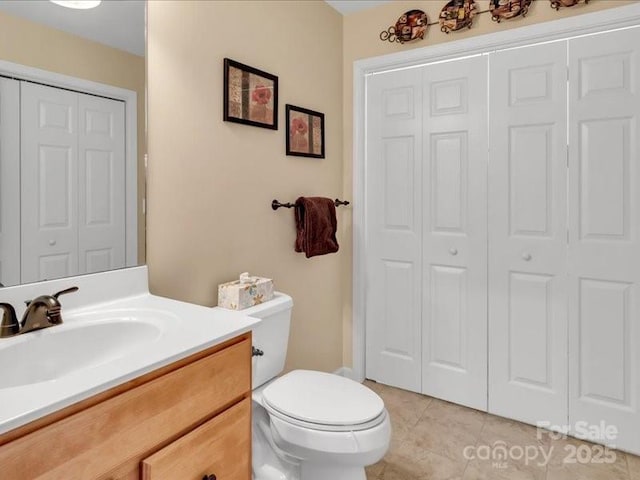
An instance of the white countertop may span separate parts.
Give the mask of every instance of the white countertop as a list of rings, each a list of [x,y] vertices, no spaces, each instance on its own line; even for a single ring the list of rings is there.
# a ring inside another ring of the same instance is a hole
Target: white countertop
[[[146,283],[132,295],[110,300],[106,302],[85,304],[76,300],[77,308],[64,308],[66,297],[62,297],[64,324],[6,339],[0,339],[0,350],[20,342],[28,342],[30,338],[49,334],[57,329],[74,328],[87,317],[87,313],[106,311],[144,311],[153,320],[153,311],[159,312],[164,316],[171,319],[169,334],[159,336],[123,356],[104,363],[70,372],[54,380],[0,389],[0,433],[4,433],[106,390],[251,330],[261,320],[232,311],[219,308],[210,308],[155,296],[146,292]],[[80,291],[74,295],[81,295],[84,281],[66,282],[80,284]],[[40,293],[53,293],[46,289],[40,288]],[[93,287],[100,283],[92,277]],[[11,368],[11,365],[4,364],[2,368]],[[6,301],[1,294],[0,301]],[[100,345],[96,344],[94,348],[99,349]],[[10,287],[17,290],[22,287]]]

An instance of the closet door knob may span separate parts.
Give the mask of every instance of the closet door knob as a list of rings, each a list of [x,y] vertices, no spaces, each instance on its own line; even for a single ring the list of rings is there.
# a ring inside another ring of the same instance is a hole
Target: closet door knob
[[[449,253],[453,256],[456,256],[458,254],[458,250],[454,247],[453,247],[449,249]]]
[[[532,255],[530,253],[526,253],[526,252],[522,254],[522,259],[528,262],[529,261],[532,259]]]

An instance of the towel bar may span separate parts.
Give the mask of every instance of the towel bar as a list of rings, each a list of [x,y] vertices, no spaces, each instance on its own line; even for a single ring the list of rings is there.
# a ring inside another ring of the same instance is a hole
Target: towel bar
[[[276,210],[281,207],[287,208],[291,208],[295,207],[295,203],[286,202],[288,203],[282,203],[275,199],[274,199],[271,204],[272,210]],[[348,205],[351,203],[348,201],[343,201],[336,198],[334,201],[335,206]]]

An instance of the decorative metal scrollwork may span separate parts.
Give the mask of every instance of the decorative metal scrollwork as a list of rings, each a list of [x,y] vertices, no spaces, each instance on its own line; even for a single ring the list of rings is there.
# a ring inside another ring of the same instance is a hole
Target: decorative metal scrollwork
[[[489,10],[493,20],[499,23],[503,20],[511,19],[521,15],[526,16],[530,7],[532,0],[490,0]]]
[[[550,0],[550,5],[552,9],[558,10],[562,7],[571,7],[576,5],[580,3],[585,3],[585,4],[589,3],[589,0]]]
[[[385,41],[402,43],[423,39],[428,26],[428,18],[425,12],[421,10],[411,10],[406,12],[399,18],[394,26],[390,26],[387,30],[380,33],[380,40]]]
[[[473,22],[473,18],[476,12],[476,5],[474,0],[450,0],[444,7],[441,12],[439,18],[441,32],[447,33],[459,30],[463,28],[471,28]]]

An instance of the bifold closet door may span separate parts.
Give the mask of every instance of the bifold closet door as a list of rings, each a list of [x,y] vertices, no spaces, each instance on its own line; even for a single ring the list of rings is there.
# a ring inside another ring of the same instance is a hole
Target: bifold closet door
[[[20,83],[16,80],[0,77],[0,282],[5,286],[16,285],[20,284],[20,212],[19,208],[20,200]]]
[[[78,93],[21,81],[21,167],[22,283],[53,279],[78,274]]]
[[[489,227],[489,412],[533,424],[539,421],[547,421],[557,425],[567,424],[567,414],[566,200],[567,162],[566,137],[566,41],[496,52],[490,58],[490,96]]]
[[[79,163],[78,210],[79,232],[79,252],[78,267],[80,273],[91,273],[125,267],[125,161],[124,102],[78,93],[79,128],[78,147]]]
[[[124,102],[21,81],[21,189],[22,283],[108,270],[125,267],[125,161]]]
[[[486,286],[487,250],[486,200],[487,146],[486,126],[487,114],[487,56],[479,56],[427,66],[423,68],[423,196],[421,208],[423,219],[423,272],[422,393],[483,410],[487,408],[487,290]]]
[[[422,70],[417,68],[371,76],[367,81],[367,127],[366,208],[367,273],[366,284],[366,377],[390,385],[418,392],[421,388],[421,273],[422,123]]]
[[[600,439],[629,451],[640,453],[640,150],[640,27],[569,40],[570,88],[569,110],[570,174],[569,290],[570,386],[569,410],[571,423],[585,421],[594,426],[604,421],[618,428],[617,438]]]

